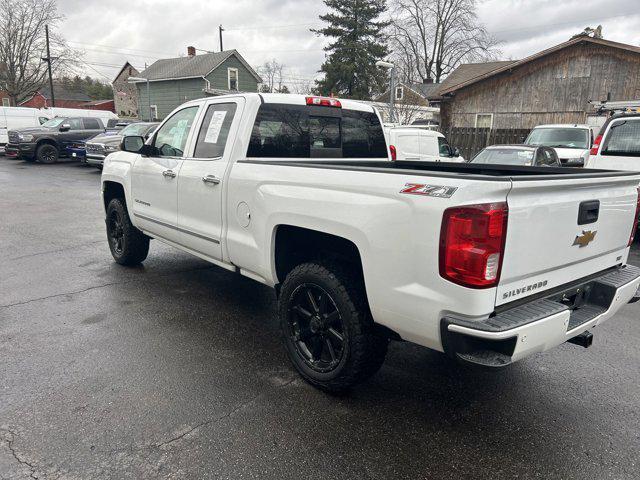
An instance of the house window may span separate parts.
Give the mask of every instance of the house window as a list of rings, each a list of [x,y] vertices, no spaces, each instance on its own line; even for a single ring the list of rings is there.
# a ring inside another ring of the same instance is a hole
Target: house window
[[[10,105],[10,99],[8,98],[2,98],[2,105],[5,107],[9,107]]]
[[[231,91],[238,91],[238,69],[234,68],[228,68],[228,89]]]
[[[475,128],[489,128],[489,129],[493,127],[493,114],[487,113],[483,113],[481,114],[476,114],[475,119]]]
[[[403,98],[403,87],[396,87],[395,90],[395,100],[402,100]]]

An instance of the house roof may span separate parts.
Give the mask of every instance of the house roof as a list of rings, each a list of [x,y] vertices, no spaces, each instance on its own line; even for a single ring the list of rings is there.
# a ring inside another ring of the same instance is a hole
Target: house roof
[[[112,103],[115,101],[112,99],[103,99],[101,100],[95,100],[86,102],[82,105],[91,106],[95,106],[102,105],[108,103]]]
[[[427,83],[417,82],[415,83],[411,83],[406,85],[414,91],[426,98],[429,98],[432,94],[438,90],[441,84],[433,83]]]
[[[54,92],[56,100],[63,100],[84,101],[82,102],[90,101],[91,99],[84,90],[75,88],[72,86],[68,86],[58,82],[54,82]],[[47,99],[51,99],[51,91],[49,85],[47,84],[39,89],[38,93]]]
[[[226,51],[206,54],[157,60],[138,76],[149,79],[149,81],[157,81],[175,79],[199,78],[206,76],[214,70],[231,56],[235,56],[256,79],[258,82],[262,82],[261,77],[253,70],[239,53],[235,49]]]
[[[442,84],[438,92],[440,96],[448,94],[467,86],[505,71],[515,68],[571,46],[582,43],[592,43],[611,47],[640,54],[640,47],[635,46],[598,38],[580,35],[560,44],[554,46],[536,53],[530,56],[520,60],[495,62],[490,62],[475,64],[464,64],[460,66],[449,75]]]
[[[120,76],[125,69],[125,68],[130,67],[135,71],[134,76],[137,76],[138,74],[138,70],[130,64],[131,63],[127,61],[118,72],[113,81],[112,82],[112,83],[116,81]]]
[[[426,99],[434,95],[432,94],[437,91],[441,84],[433,83],[411,82],[412,83],[403,82],[398,83],[394,86],[402,86],[410,89],[419,95]],[[381,101],[385,98],[389,96],[389,91],[388,89],[376,97],[377,101]]]

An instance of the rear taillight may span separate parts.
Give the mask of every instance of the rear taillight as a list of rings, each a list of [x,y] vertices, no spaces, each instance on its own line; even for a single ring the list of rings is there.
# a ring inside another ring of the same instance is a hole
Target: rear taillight
[[[396,148],[394,145],[390,145],[389,148],[391,159],[392,161],[396,161],[397,159],[397,153]]]
[[[634,221],[628,246],[630,246],[633,244],[638,227],[639,223],[640,213],[640,187],[638,187],[638,196]]]
[[[471,288],[489,288],[495,286],[499,281],[502,264],[508,217],[508,208],[505,202],[448,208],[444,213],[441,231],[439,261],[440,275],[444,278],[460,285]]]
[[[327,97],[313,97],[309,96],[311,97],[306,97],[306,104],[316,106],[327,106],[332,107],[341,108],[341,103],[338,99]]]
[[[590,155],[597,155],[598,153],[599,148],[602,141],[603,137],[602,135],[598,135],[595,139],[593,144],[590,150]]]

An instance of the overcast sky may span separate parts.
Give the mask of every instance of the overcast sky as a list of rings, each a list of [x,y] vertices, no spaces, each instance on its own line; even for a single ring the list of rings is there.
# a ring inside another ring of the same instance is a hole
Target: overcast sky
[[[308,30],[321,25],[318,16],[326,10],[322,0],[235,0],[231,2],[216,0],[58,0],[59,9],[66,17],[60,32],[73,48],[83,51],[83,73],[105,80],[111,80],[126,59],[139,69],[156,60],[185,54],[188,44],[204,50],[219,50],[217,25],[224,26],[223,41],[225,49],[236,48],[254,68],[273,58],[286,65],[286,84],[312,80],[324,58],[324,40]],[[586,26],[602,25],[604,38],[640,46],[640,0],[480,0],[478,12],[480,20],[500,42],[501,57],[507,59],[521,58],[566,40]]]

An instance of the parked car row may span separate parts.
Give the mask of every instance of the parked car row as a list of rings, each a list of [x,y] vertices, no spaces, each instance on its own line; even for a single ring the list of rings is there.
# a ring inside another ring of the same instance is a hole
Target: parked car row
[[[640,112],[613,114],[600,128],[584,124],[559,124],[539,125],[532,129],[523,144],[511,145],[495,145],[487,147],[474,156],[469,162],[475,163],[529,166],[578,167],[615,170],[640,171]],[[391,159],[401,161],[429,161],[464,162],[457,149],[450,146],[444,135],[434,130],[415,126],[385,126],[385,134],[389,146]]]
[[[23,108],[15,109],[6,108],[4,113],[9,112],[11,120],[4,123],[15,127],[7,130],[7,140],[3,147],[6,156],[44,163],[56,163],[60,157],[73,158],[101,168],[105,157],[109,154],[119,150],[123,138],[128,135],[147,137],[155,128],[157,123],[125,121],[116,118],[107,118],[114,114],[110,112],[104,112],[111,115],[77,116],[59,116],[49,119],[37,116],[40,110]]]

